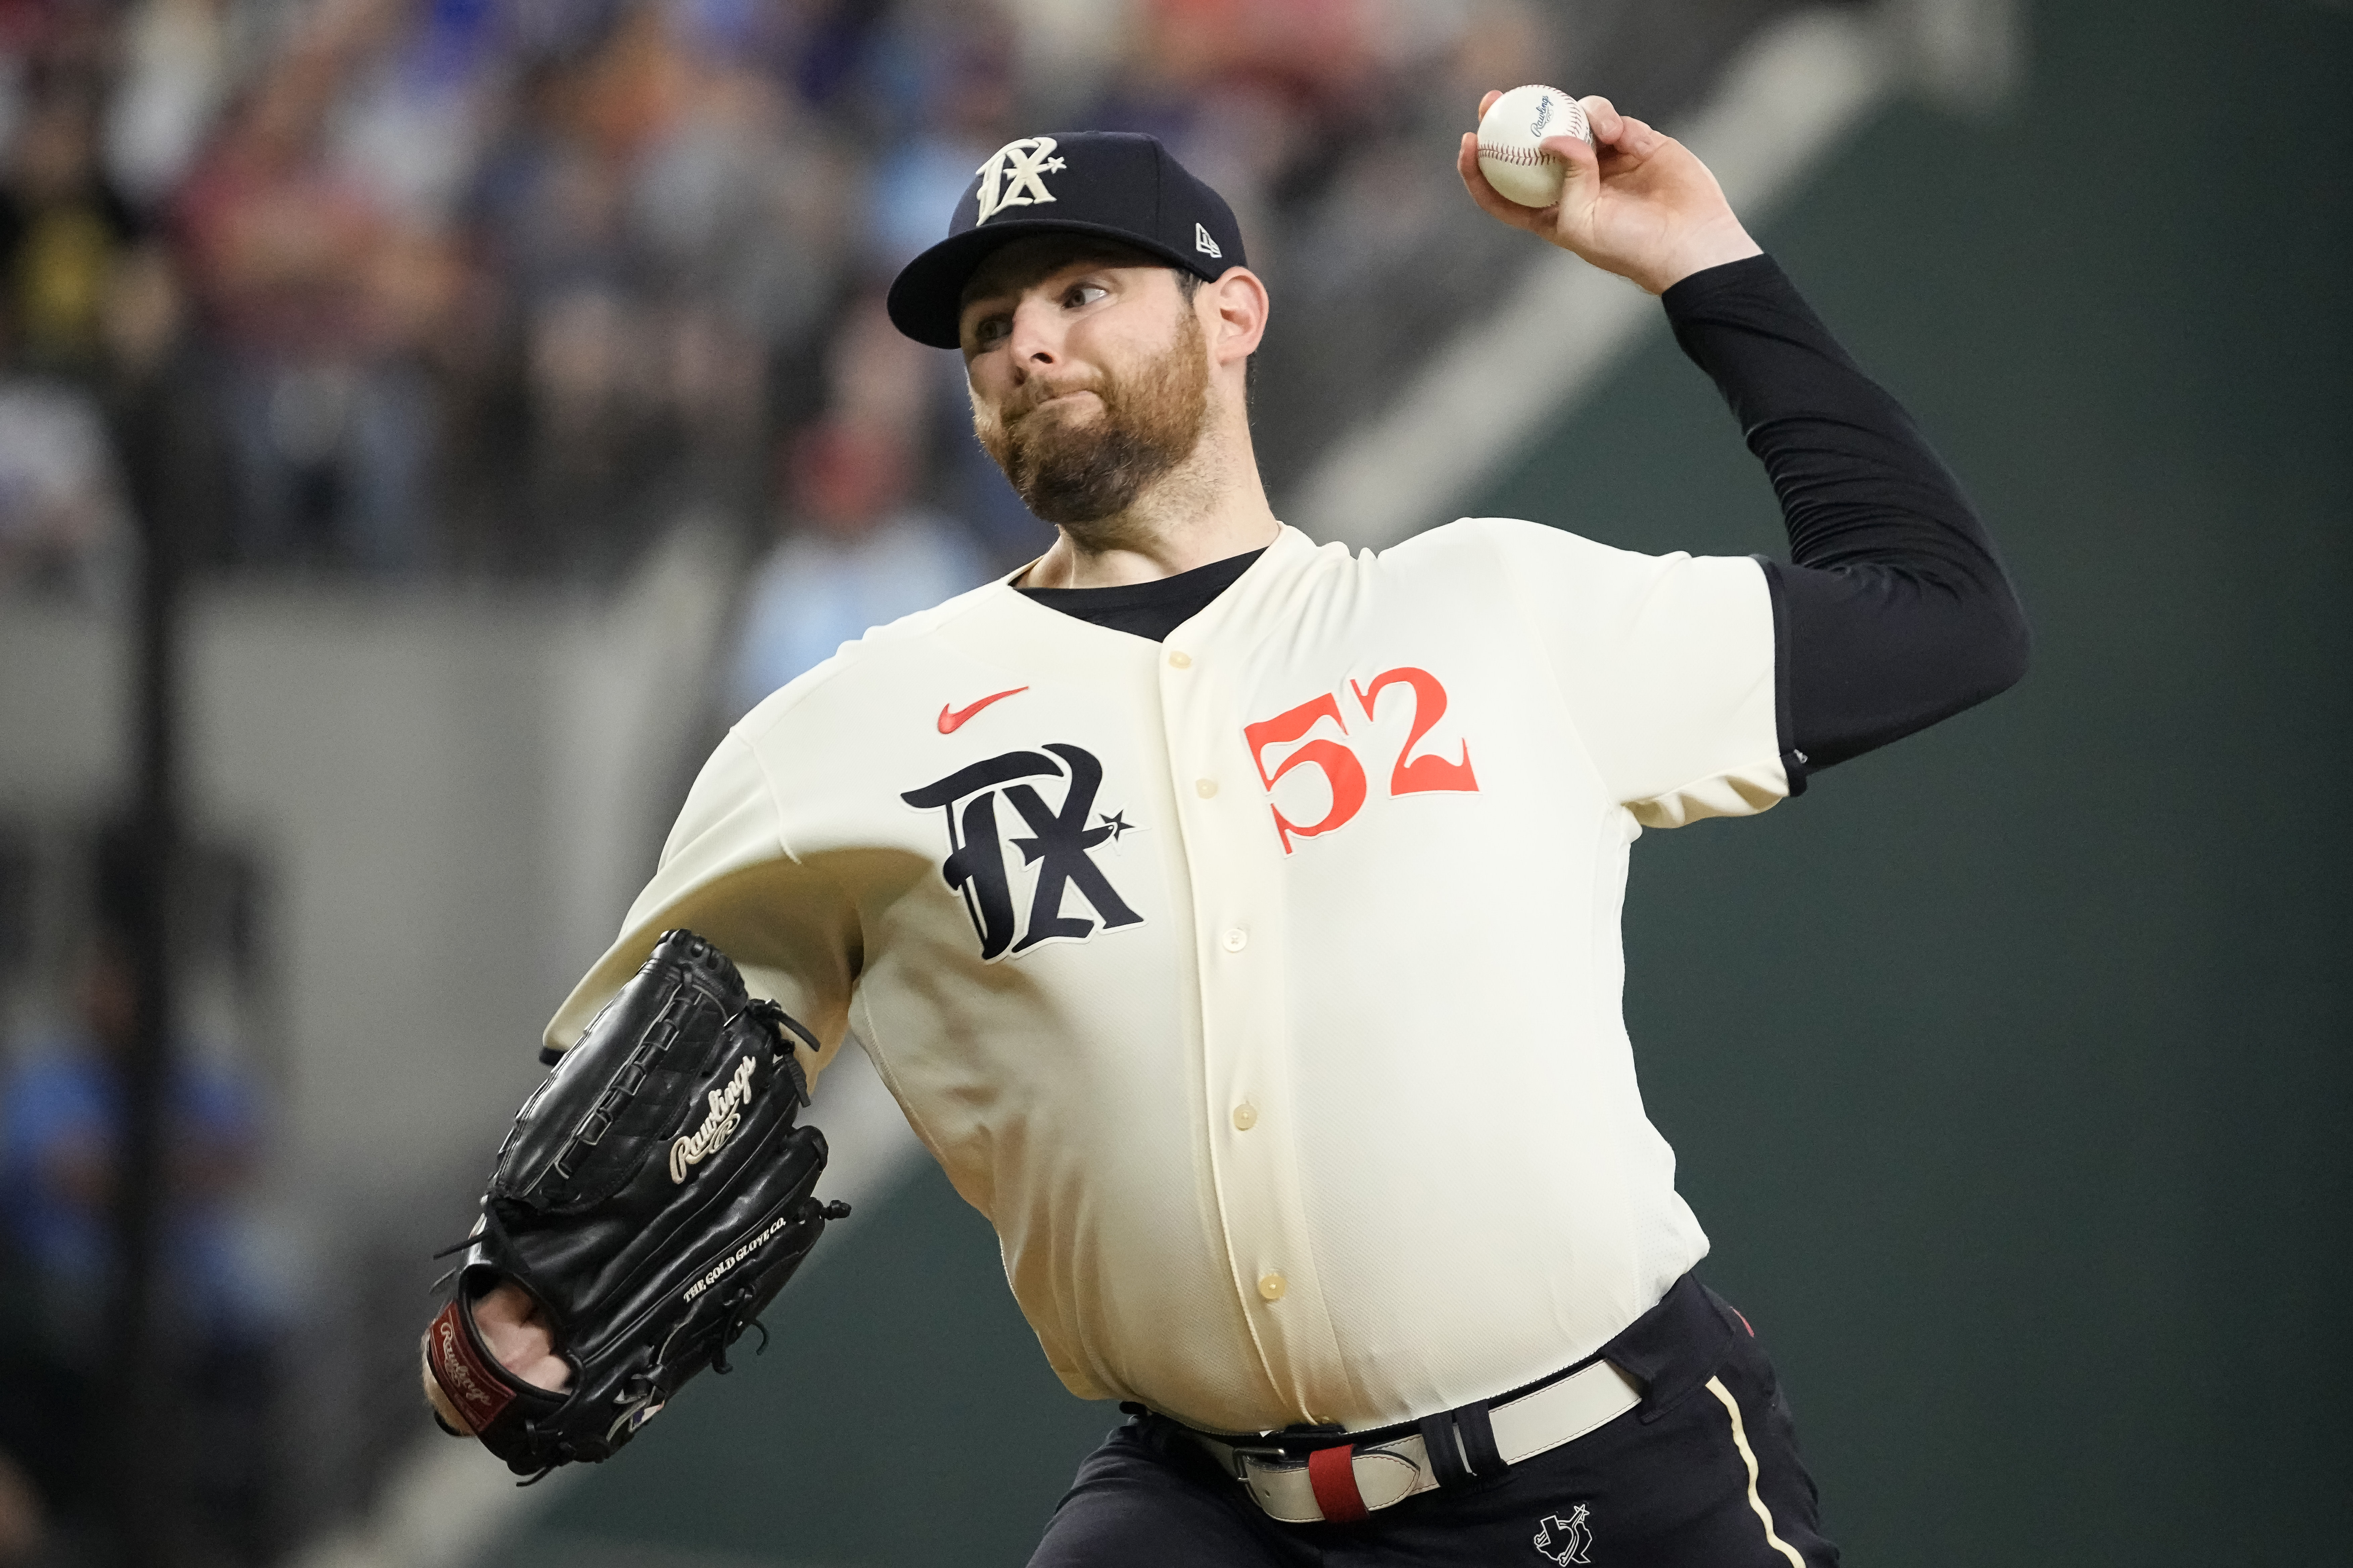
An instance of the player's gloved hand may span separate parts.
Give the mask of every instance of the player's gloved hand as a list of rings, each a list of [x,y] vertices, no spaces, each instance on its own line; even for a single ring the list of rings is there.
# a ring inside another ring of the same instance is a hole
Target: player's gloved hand
[[[751,1000],[733,963],[692,932],[670,931],[517,1114],[453,1278],[453,1297],[427,1330],[423,1348],[427,1397],[445,1427],[480,1439],[520,1475],[608,1458],[702,1370],[727,1371],[727,1350],[759,1317],[829,1222],[849,1211],[813,1195],[827,1158],[823,1135],[797,1121],[808,1089],[797,1051],[816,1047],[808,1033],[773,1004]]]
[[[480,1337],[507,1371],[526,1384],[557,1394],[570,1385],[572,1366],[554,1352],[553,1330],[536,1303],[523,1289],[510,1281],[501,1281],[470,1305]],[[477,1436],[469,1421],[436,1380],[428,1362],[421,1371],[426,1399],[445,1426],[459,1436]]]
[[[1599,268],[1627,278],[1654,294],[1701,269],[1762,253],[1733,212],[1714,175],[1689,148],[1638,120],[1620,114],[1605,97],[1580,99],[1595,139],[1592,145],[1574,134],[1547,137],[1538,145],[1561,160],[1566,169],[1560,199],[1548,207],[1532,208],[1512,202],[1496,191],[1479,168],[1476,132],[1465,133],[1459,151],[1458,170],[1473,200],[1488,214],[1572,252]],[[1480,115],[1501,93],[1491,91],[1481,100]]]

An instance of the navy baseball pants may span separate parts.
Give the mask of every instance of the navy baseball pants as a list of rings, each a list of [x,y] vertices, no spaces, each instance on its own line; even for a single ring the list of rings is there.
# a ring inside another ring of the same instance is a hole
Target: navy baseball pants
[[[1291,1525],[1271,1520],[1176,1423],[1147,1414],[1115,1430],[1086,1461],[1053,1515],[1029,1568],[1504,1568],[1547,1561],[1560,1568],[1836,1568],[1838,1549],[1820,1533],[1817,1492],[1799,1458],[1790,1414],[1769,1363],[1739,1313],[1689,1277],[1600,1352],[1646,1385],[1642,1404],[1597,1430],[1492,1477],[1419,1494],[1355,1522]]]

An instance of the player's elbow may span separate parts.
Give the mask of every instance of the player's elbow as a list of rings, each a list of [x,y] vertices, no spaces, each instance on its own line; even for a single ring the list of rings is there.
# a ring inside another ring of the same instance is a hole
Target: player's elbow
[[[1975,635],[1977,670],[1981,689],[1974,700],[1982,701],[2009,689],[2024,679],[2031,660],[2032,633],[2025,610],[2013,587],[2005,578],[1979,601]]]
[[[1979,704],[2010,689],[2023,679],[2031,659],[2031,630],[2022,604],[2006,573],[1989,556],[1976,572],[1944,574],[1918,584],[1924,650],[1936,650],[1925,663],[1936,672],[1933,682],[1944,688],[1932,704],[1945,716]]]
[[[2024,678],[2031,658],[2031,633],[2022,607],[2006,580],[1954,605],[1941,637],[1933,677],[1923,683],[1939,689],[1917,694],[1922,707],[1933,712],[1932,723],[1973,708],[2010,689]]]

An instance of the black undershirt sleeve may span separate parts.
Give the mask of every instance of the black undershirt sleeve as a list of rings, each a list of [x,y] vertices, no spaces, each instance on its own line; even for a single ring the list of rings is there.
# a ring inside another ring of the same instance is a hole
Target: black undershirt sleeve
[[[1991,542],[1958,485],[1894,398],[1860,371],[1770,258],[1760,256],[1699,272],[1667,289],[1662,300],[1680,346],[1713,379],[1739,421],[1749,449],[1763,462],[1784,514],[1790,562],[1760,559],[1773,597],[1782,746],[1797,787],[1805,774],[1887,743],[1988,699],[2019,680],[2027,664],[2029,636],[2024,615]]]

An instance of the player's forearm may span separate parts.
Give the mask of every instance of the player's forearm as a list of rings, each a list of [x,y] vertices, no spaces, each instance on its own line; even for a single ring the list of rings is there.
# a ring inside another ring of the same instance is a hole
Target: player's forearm
[[[2028,642],[2024,616],[1988,534],[1953,478],[1897,402],[1851,361],[1769,258],[1760,257],[1701,272],[1669,290],[1664,301],[1683,348],[1715,381],[1772,481],[1790,539],[1790,564],[1770,564],[1786,689],[1788,746],[1817,769],[1902,737],[2002,690],[2023,674]]]
[[[1898,403],[1854,364],[1769,257],[1759,256],[1701,271],[1670,289],[1663,299],[1680,345],[1717,385],[1776,488],[1797,564],[1825,569],[1867,562],[1903,564],[1954,588],[2008,586],[1989,540],[1958,486]]]

